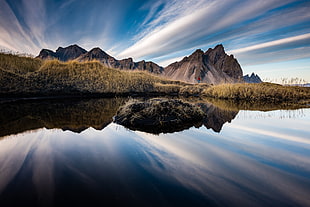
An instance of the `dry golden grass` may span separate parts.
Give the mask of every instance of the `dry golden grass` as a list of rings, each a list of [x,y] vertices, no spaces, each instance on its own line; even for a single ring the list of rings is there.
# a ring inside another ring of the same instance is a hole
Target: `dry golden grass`
[[[13,73],[20,74],[25,74],[29,72],[33,72],[37,70],[41,67],[43,61],[40,59],[33,58],[29,57],[21,57],[14,55],[10,54],[6,54],[0,53],[0,67],[5,70]]]
[[[45,62],[39,70],[35,74],[36,76],[45,77],[47,81],[51,81],[50,78],[53,77],[52,85],[56,81],[60,81],[63,85],[75,87],[79,90],[97,93],[128,93],[159,92],[167,92],[174,91],[169,83],[164,79],[143,71],[130,71],[108,68],[96,61],[79,63],[74,61],[64,63],[56,60],[51,60]]]
[[[178,93],[180,87],[186,84],[179,81],[171,81],[144,71],[119,70],[119,69],[108,68],[98,61],[82,62],[72,61],[62,62],[58,60],[48,60],[37,62],[37,59],[20,57],[11,55],[7,60],[7,64],[0,65],[0,73],[4,73],[0,78],[0,86],[2,87],[0,93],[5,94],[11,93],[18,94],[60,95],[89,94],[128,94],[137,93],[141,94],[145,93],[154,94],[154,93],[167,94]],[[23,72],[18,72],[18,63],[22,67],[28,61],[34,61],[29,66],[29,68]],[[11,61],[13,66],[9,67],[8,66]],[[37,63],[40,63],[39,68]]]
[[[276,84],[268,83],[253,84],[245,83],[240,83],[236,84],[227,84],[217,85],[206,88],[202,92],[204,96],[226,99],[245,100],[249,100],[256,101],[254,100],[275,101],[284,101],[295,100],[310,99],[310,88],[293,86],[284,86]]]

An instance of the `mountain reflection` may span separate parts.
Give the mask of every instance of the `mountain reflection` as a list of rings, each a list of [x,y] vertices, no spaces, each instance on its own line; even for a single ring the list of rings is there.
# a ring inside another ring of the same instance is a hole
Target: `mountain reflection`
[[[216,132],[220,132],[223,126],[226,122],[230,122],[235,118],[239,111],[232,110],[222,109],[210,103],[200,103],[199,105],[201,109],[205,112],[206,116],[206,117],[203,122],[203,125],[208,129],[212,129]]]
[[[69,130],[73,132],[79,133],[90,127],[100,130],[106,127],[113,119],[119,107],[125,104],[128,98],[100,98],[96,99],[61,99],[39,100],[30,100],[16,101],[0,103],[1,116],[0,117],[0,137],[21,133],[27,131],[41,128]],[[237,115],[240,110],[258,110],[267,111],[279,109],[294,109],[298,106],[291,106],[261,103],[255,103],[228,101],[219,100],[187,99],[186,101],[199,106],[206,113],[206,118],[200,123],[186,123],[186,126],[175,126],[175,129],[171,129],[169,132],[181,131],[194,126],[197,127],[204,125],[207,129],[211,129],[215,132],[220,132],[224,124],[233,120]],[[142,126],[138,131],[145,131]],[[162,133],[159,129],[155,134]]]
[[[68,130],[79,133],[90,127],[100,130],[112,122],[112,118],[116,113],[117,109],[125,103],[127,99],[125,98],[103,98],[99,99],[69,99],[61,100],[57,99],[49,100],[38,100],[34,101],[29,100],[25,101],[9,102],[0,104],[0,109],[2,112],[0,119],[0,137],[9,136],[7,135],[22,133],[22,132],[42,128],[52,129],[56,128],[64,130]],[[207,116],[199,126],[196,123],[196,127],[203,125],[209,129],[213,129],[215,132],[219,132],[224,124],[234,119],[238,112],[220,108],[208,102],[201,102],[197,103],[206,114]],[[195,125],[187,122],[185,126],[177,126],[169,132],[181,131]],[[143,127],[139,129],[143,132]]]
[[[102,129],[110,123],[117,110],[127,99],[125,98],[103,98],[101,99],[70,99],[60,100],[61,99],[31,101],[32,100],[3,103],[0,106],[1,113],[0,120],[0,137],[6,136],[8,135],[21,133],[25,131],[43,128],[52,129],[56,128],[64,130],[69,130],[75,132],[80,132],[90,127],[100,130]]]

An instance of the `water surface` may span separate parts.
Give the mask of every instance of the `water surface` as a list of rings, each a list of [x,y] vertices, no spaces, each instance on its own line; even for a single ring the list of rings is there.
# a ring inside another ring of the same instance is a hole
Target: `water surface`
[[[98,206],[113,203],[109,206],[281,206],[310,206],[310,109],[305,109],[260,111],[239,110],[220,107],[201,101],[201,107],[208,113],[208,118],[200,128],[195,127],[179,132],[155,135],[139,131],[132,131],[112,122],[112,118],[118,107],[124,103],[126,99],[92,99],[84,100],[27,101],[12,103],[2,103],[0,107],[3,112],[0,121],[1,136],[0,141],[0,206]]]

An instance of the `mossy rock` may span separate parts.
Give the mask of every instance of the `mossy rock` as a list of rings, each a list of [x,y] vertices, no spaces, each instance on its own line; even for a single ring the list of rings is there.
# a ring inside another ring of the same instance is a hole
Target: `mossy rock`
[[[119,108],[115,117],[114,118],[114,122],[124,126],[132,130],[136,130],[148,132],[155,134],[164,133],[169,133],[173,132],[180,131],[187,129],[193,126],[198,127],[202,125],[202,122],[205,115],[203,111],[198,107],[189,103],[180,100],[170,99],[160,99],[156,98],[145,101],[130,100],[123,106]]]

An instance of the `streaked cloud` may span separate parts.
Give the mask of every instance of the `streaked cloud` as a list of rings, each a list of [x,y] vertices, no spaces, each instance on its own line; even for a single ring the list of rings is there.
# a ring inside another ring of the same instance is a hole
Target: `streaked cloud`
[[[135,58],[148,57],[158,57],[177,50],[187,49],[191,47],[196,47],[205,43],[209,39],[228,32],[239,24],[245,21],[249,21],[256,17],[265,13],[273,8],[281,6],[289,2],[290,1],[241,1],[243,2],[235,1],[205,1],[204,6],[199,9],[190,7],[185,10],[184,14],[180,14],[179,18],[168,21],[165,25],[157,27],[150,33],[120,54],[120,56],[127,56],[134,55]],[[215,38],[216,42],[221,42],[221,38]],[[222,15],[224,11],[226,15]]]
[[[248,47],[238,49],[229,51],[228,52],[233,54],[242,53],[254,50],[256,50],[264,48],[271,47],[284,44],[290,43],[302,40],[306,40],[310,42],[310,33],[305,34],[292,37],[290,37],[282,39],[272,41],[259,44],[250,46]]]

